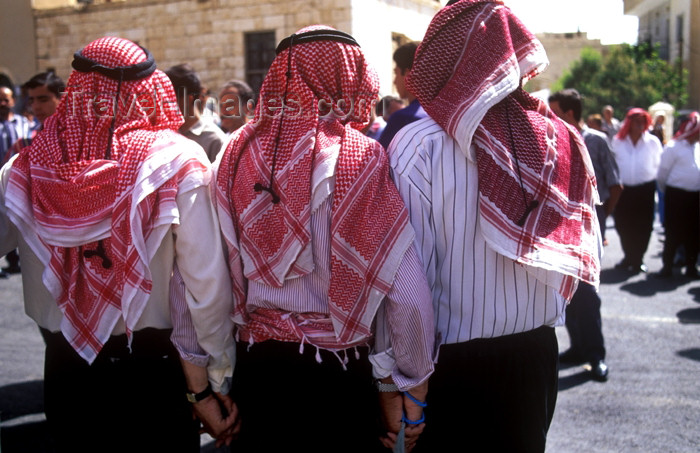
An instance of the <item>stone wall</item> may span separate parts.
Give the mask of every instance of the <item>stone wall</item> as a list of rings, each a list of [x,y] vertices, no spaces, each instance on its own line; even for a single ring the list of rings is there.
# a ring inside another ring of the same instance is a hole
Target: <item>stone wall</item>
[[[602,52],[604,47],[599,40],[589,40],[586,33],[545,33],[537,35],[544,47],[550,62],[549,66],[545,72],[528,83],[528,90],[533,91],[548,89],[558,80],[574,61],[580,59],[581,52],[584,48],[589,47]]]
[[[700,15],[700,2],[695,1],[690,5],[689,18],[690,26],[689,37],[685,54],[688,63],[690,87],[689,88],[689,98],[688,107],[695,110],[700,110]]]
[[[375,36],[383,36],[380,29],[374,35],[359,23],[353,24],[353,19],[377,15],[378,5],[389,11],[407,10],[420,23],[416,26],[415,21],[396,25],[402,29],[392,31],[422,36],[430,20],[439,7],[439,2],[425,0],[187,0],[126,0],[69,6],[60,8],[35,10],[37,62],[40,71],[53,67],[62,78],[69,74],[73,53],[90,41],[106,35],[120,36],[137,42],[152,51],[160,69],[184,62],[190,63],[200,75],[204,84],[216,91],[228,79],[245,77],[244,33],[255,31],[274,31],[277,42],[305,25],[323,23],[351,33],[355,30],[364,31],[361,44],[373,42]],[[382,78],[383,89],[389,88],[391,67],[387,65],[381,72],[390,72]],[[391,61],[391,48],[387,53],[382,53],[381,59]]]
[[[349,0],[334,0],[330,2],[310,2],[327,4],[325,9],[309,8],[309,1],[295,0],[276,1],[226,0],[192,1],[132,0],[128,2],[89,5],[80,11],[70,8],[37,12],[37,49],[38,61],[41,68],[55,67],[61,76],[69,73],[72,54],[86,43],[105,35],[116,35],[136,41],[152,52],[160,68],[164,69],[172,65],[187,62],[195,68],[206,85],[217,87],[230,78],[244,78],[243,35],[249,31],[275,31],[278,40],[310,22],[324,22],[341,29],[349,27]]]
[[[35,48],[33,44],[34,28],[30,4],[25,1],[3,2],[0,17],[0,72],[10,77],[14,84],[21,84],[36,73],[35,59]]]

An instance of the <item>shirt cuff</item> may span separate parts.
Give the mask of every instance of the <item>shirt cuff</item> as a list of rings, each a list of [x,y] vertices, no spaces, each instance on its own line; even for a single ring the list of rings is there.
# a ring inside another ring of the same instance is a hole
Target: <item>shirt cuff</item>
[[[369,355],[369,359],[373,369],[373,377],[376,379],[382,379],[390,376],[395,368],[396,366],[396,362],[394,358],[392,348],[379,353]]]
[[[224,394],[228,394],[231,388],[232,368],[215,368],[211,366],[207,366],[207,371],[210,384],[212,385],[212,389],[216,392]]]
[[[397,368],[395,359],[391,348],[386,351],[369,355],[369,359],[372,365],[373,371],[373,377],[376,379],[382,379],[391,376],[400,391],[407,391],[423,383],[430,375],[433,369],[431,368],[429,372],[421,376],[417,376],[413,377],[405,375]]]
[[[209,361],[209,357],[207,353],[200,354],[188,352],[181,348],[179,344],[173,344],[178,352],[181,359],[196,366],[203,368],[206,367]]]

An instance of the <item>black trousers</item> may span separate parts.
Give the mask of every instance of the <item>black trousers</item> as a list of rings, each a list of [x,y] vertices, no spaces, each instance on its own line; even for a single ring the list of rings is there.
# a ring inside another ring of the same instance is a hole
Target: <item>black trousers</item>
[[[698,257],[700,234],[700,192],[689,191],[667,186],[664,194],[665,224],[665,239],[662,257],[663,267],[671,269],[677,249],[682,245],[685,250],[685,264],[688,269],[694,269]]]
[[[133,353],[128,352],[126,335],[112,336],[91,366],[76,353],[62,335],[41,329],[46,343],[45,368],[45,411],[50,430],[58,452],[74,453],[91,452],[192,452],[200,452],[199,423],[193,420],[191,408],[185,397],[186,387],[178,356],[169,339],[170,330],[145,329],[135,332],[132,345]]]
[[[570,338],[571,348],[577,355],[582,357],[589,362],[604,360],[606,353],[602,331],[602,321],[600,313],[601,299],[593,286],[584,282],[580,282],[576,292],[566,310],[566,327]]]
[[[242,421],[240,438],[231,445],[231,451],[237,453],[262,453],[288,451],[300,451],[306,453],[345,453],[388,452],[379,441],[378,405],[366,348],[361,348],[361,358],[356,360],[353,352],[349,353],[346,371],[334,354],[324,350],[319,351],[320,363],[316,360],[317,349],[306,343],[303,354],[299,354],[300,344],[269,340],[251,345],[238,343],[237,361],[232,384],[232,394],[239,407]]]
[[[12,250],[12,251],[8,253],[5,257],[9,267],[14,267],[19,266],[19,263],[20,259],[17,250]]]
[[[601,234],[601,239],[605,240],[606,236],[606,228],[607,214],[604,205],[596,205],[596,211],[599,223],[600,230]]]
[[[441,346],[436,369],[430,380],[426,412],[426,429],[417,442],[416,453],[454,452],[506,452],[511,453],[544,452],[547,433],[552,419],[557,397],[558,375],[558,346],[554,328],[541,327],[533,331],[490,339],[478,339],[463,343]]]
[[[629,265],[638,266],[643,263],[643,257],[646,252],[652,231],[655,212],[655,200],[656,184],[654,180],[637,186],[625,186],[615,209],[615,226],[620,237],[622,249],[624,253],[624,262]]]

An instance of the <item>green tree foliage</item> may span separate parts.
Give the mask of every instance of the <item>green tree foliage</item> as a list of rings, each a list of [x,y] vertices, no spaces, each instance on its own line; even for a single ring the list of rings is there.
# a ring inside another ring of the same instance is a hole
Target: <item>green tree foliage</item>
[[[623,113],[628,107],[639,107],[646,108],[659,101],[668,102],[678,110],[684,106],[688,99],[687,87],[688,83],[687,71],[678,64],[671,64],[659,58],[656,48],[646,42],[633,46],[626,44],[612,46],[603,54],[591,48],[586,48],[582,51],[580,59],[573,63],[551,89],[555,91],[565,88],[576,88],[584,97],[584,116],[601,111],[604,106],[610,104],[616,108],[616,113]]]

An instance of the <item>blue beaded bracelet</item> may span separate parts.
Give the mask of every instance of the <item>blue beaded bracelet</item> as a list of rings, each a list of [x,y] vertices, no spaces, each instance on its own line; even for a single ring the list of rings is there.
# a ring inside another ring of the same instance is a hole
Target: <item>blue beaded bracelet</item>
[[[414,403],[420,407],[424,408],[427,407],[427,402],[420,401],[413,396],[413,395],[406,391],[405,392],[401,392],[406,396]]]
[[[403,414],[402,419],[403,422],[410,425],[417,425],[423,423],[425,420],[425,414],[423,411],[421,418],[417,420],[411,420],[406,417],[405,413]],[[427,407],[427,402],[420,401],[411,394],[406,391],[402,394],[407,396],[412,402],[422,408]]]
[[[410,425],[417,425],[423,423],[425,420],[425,413],[423,413],[420,419],[416,420],[411,420],[407,418],[406,419],[405,413],[402,417],[402,421]]]

